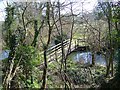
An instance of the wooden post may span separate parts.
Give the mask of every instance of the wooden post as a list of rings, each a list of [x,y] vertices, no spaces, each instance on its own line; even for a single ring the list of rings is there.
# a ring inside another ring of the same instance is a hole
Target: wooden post
[[[56,53],[57,50],[55,48],[55,59],[57,62],[57,51]]]
[[[71,52],[72,40],[71,43],[69,53]],[[69,40],[69,42],[68,47],[70,43],[70,38]]]
[[[77,47],[78,45],[78,38],[77,40]]]
[[[76,40],[74,41],[75,43],[75,50],[76,48]]]

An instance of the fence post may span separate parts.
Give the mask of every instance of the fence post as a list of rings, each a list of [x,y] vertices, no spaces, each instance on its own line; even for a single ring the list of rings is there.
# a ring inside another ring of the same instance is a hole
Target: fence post
[[[76,50],[76,40],[74,40],[75,48]]]
[[[55,59],[57,62],[57,51],[56,53],[57,49],[55,47]]]
[[[70,54],[71,50],[72,40],[71,43],[69,52]],[[70,38],[69,40],[69,42],[68,47],[70,43]]]
[[[77,48],[79,45],[79,39],[77,39]]]

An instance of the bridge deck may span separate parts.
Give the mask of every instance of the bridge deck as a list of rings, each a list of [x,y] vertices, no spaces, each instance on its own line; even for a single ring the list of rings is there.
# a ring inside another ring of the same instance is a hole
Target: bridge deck
[[[66,39],[68,40],[63,41],[64,50],[64,54],[66,55],[69,54],[74,51],[82,51],[87,49],[90,47],[86,44],[84,43],[86,42],[80,39],[72,40],[69,52],[68,51],[69,46],[70,42],[70,39]],[[47,50],[47,60],[50,64],[52,61],[60,61],[62,58],[62,50],[61,45],[62,47],[61,43],[58,44],[52,47]],[[44,63],[43,63],[39,66],[42,67],[44,66]],[[43,55],[43,52],[41,52],[41,55]]]

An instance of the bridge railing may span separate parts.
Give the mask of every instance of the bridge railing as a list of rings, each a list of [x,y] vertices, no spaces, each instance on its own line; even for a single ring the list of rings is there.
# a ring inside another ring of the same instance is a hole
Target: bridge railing
[[[62,57],[62,48],[61,50],[62,46],[61,47],[62,43],[60,43],[58,44],[53,46],[47,50],[47,56],[48,62],[55,61],[53,60],[58,60],[59,61]],[[78,39],[74,38],[73,39],[71,43],[71,48],[70,46],[71,51],[72,51],[77,48],[77,46],[81,45],[80,44],[80,43],[84,43],[86,42],[82,39]],[[70,39],[66,39],[68,40],[63,41],[63,43],[65,54],[67,53],[70,41]],[[43,52],[41,52],[41,56],[42,54],[43,55]],[[42,57],[43,57],[43,56],[42,56]]]
[[[86,40],[83,39],[73,38],[75,45],[76,46],[88,46],[88,42],[87,44]]]
[[[59,61],[62,57],[62,52],[61,45],[63,44],[60,43],[52,47],[47,50],[47,58],[48,60],[47,61],[49,62],[57,60]],[[68,50],[68,46],[70,42],[70,39],[68,39],[64,41],[63,42],[64,49],[67,48]],[[42,62],[40,66],[41,67],[45,66],[44,65],[43,60],[43,52],[44,54],[43,50],[40,54],[42,61],[40,62]]]
[[[47,55],[55,54],[56,51],[58,53],[59,51],[59,56],[61,51],[62,53],[61,48],[62,43],[60,43],[51,47],[47,50]],[[81,39],[73,38],[72,42],[71,43],[71,47],[70,47],[72,50],[76,48],[78,46],[86,45],[85,44],[85,40]],[[63,43],[64,48],[66,48],[66,46],[68,46],[70,42],[70,39],[66,39],[68,40],[64,40]],[[43,52],[40,53],[43,54]]]
[[[61,49],[61,47],[62,43],[60,43],[52,47],[47,50],[47,54],[53,53],[54,52],[60,49]],[[63,45],[64,47],[68,45],[69,45],[70,39],[66,39],[68,40],[63,41]]]

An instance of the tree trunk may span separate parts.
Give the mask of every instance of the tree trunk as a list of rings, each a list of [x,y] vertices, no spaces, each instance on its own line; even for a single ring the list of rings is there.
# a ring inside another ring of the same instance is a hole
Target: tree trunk
[[[50,2],[47,2],[46,6],[47,4],[46,9],[47,7],[46,13],[47,23],[49,28],[48,33],[48,39],[46,45],[43,44],[44,49],[43,47],[44,51],[44,64],[45,66],[43,70],[43,74],[42,81],[43,79],[42,85],[40,89],[43,90],[45,89],[46,85],[47,71],[47,51],[51,38],[52,26],[50,24]]]
[[[45,66],[43,72],[43,77],[42,78],[43,82],[41,88],[41,90],[44,90],[46,86],[46,82],[47,70],[47,59],[46,50],[44,50],[44,64]]]
[[[95,64],[95,56],[93,51],[92,56],[92,66],[96,65]]]

